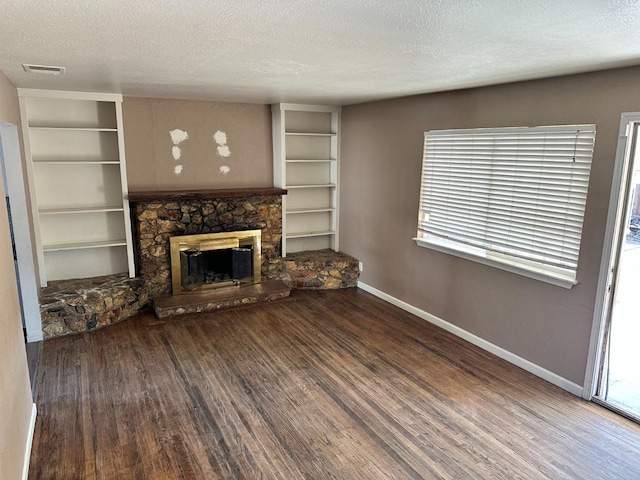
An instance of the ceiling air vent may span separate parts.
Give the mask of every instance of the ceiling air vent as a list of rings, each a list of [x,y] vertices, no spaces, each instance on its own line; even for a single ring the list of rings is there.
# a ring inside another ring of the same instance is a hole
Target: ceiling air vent
[[[36,73],[52,75],[63,75],[65,72],[65,67],[51,66],[38,65],[28,64],[22,64],[25,71],[29,73]]]

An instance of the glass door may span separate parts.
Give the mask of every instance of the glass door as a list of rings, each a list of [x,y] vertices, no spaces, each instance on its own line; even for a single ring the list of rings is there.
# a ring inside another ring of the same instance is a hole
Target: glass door
[[[618,232],[614,237],[614,249],[617,253],[613,258],[611,267],[612,279],[607,292],[609,305],[605,323],[599,377],[595,400],[614,410],[636,420],[640,420],[640,349],[638,345],[640,338],[640,167],[638,141],[638,125],[635,123],[628,153],[626,173],[622,183],[624,189],[619,206]]]

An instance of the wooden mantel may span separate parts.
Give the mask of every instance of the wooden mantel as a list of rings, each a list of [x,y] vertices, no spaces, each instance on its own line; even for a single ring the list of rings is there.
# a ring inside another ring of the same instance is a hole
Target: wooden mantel
[[[259,187],[257,188],[219,189],[172,190],[131,192],[128,193],[128,200],[134,203],[138,202],[169,201],[201,199],[232,198],[274,195],[286,195],[288,190],[274,187]]]

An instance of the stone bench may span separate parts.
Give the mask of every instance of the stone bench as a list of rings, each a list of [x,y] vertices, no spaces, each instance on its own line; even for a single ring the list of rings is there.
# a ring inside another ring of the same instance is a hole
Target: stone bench
[[[142,279],[136,278],[129,278],[127,274],[105,276],[79,279],[52,281],[40,291],[40,307],[44,339],[92,330],[110,325],[130,317],[138,312],[147,305],[149,299]]]
[[[281,258],[276,267],[279,279],[294,289],[331,289],[353,287],[357,285],[359,275],[358,260],[346,254],[328,249],[290,253],[285,258]]]

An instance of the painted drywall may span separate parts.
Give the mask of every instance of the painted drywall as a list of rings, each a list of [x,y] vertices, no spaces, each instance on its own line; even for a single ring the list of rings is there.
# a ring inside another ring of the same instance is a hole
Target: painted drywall
[[[640,68],[630,68],[483,88],[413,97],[344,107],[342,117],[341,183],[340,229],[342,250],[356,257],[365,264],[361,279],[364,283],[457,326],[579,385],[584,381],[592,320],[620,116],[624,111],[640,111]],[[568,290],[415,245],[424,130],[434,129],[566,124],[595,123],[597,132],[578,270],[578,285]]]
[[[271,123],[269,106],[265,105],[125,97],[123,101],[123,117],[129,191],[193,189],[216,189],[273,186],[271,147]]]
[[[29,378],[15,275],[7,211],[4,200],[0,204],[0,270],[2,274],[0,285],[0,363],[0,402],[4,405],[0,409],[0,478],[17,479],[22,477],[25,449],[30,432],[31,413],[33,404],[29,384]],[[0,119],[20,126],[17,90],[0,71]],[[4,187],[0,181],[0,192],[4,198]]]

